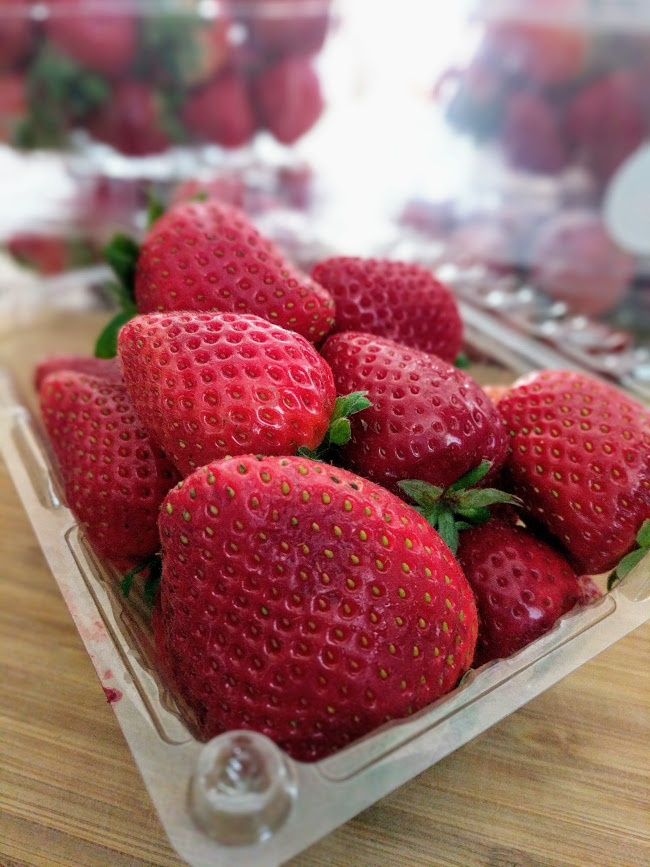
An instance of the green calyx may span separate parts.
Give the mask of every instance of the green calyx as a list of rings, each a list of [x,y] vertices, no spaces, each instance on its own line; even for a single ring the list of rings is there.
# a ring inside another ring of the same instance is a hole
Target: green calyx
[[[330,452],[333,447],[345,445],[351,437],[351,428],[349,417],[371,406],[371,402],[367,399],[365,391],[357,391],[341,397],[337,397],[328,429],[322,442],[314,450],[303,446],[296,453],[300,456],[319,461],[326,461]]]
[[[136,575],[146,570],[148,574],[145,580],[142,592],[143,597],[146,603],[153,608],[156,593],[159,587],[162,573],[162,560],[160,554],[156,553],[126,573],[123,578],[121,584],[121,589],[125,598],[129,597]]]
[[[105,260],[117,278],[105,286],[117,303],[119,310],[107,324],[96,341],[94,353],[96,357],[107,359],[115,357],[117,353],[117,338],[120,330],[124,324],[138,314],[135,298],[135,279],[140,250],[140,246],[134,238],[122,233],[117,233],[102,251]],[[164,204],[152,189],[148,197],[147,220],[149,228],[166,212]]]
[[[491,466],[491,462],[485,460],[446,489],[418,480],[407,480],[399,482],[399,487],[416,504],[414,508],[437,530],[452,552],[457,554],[460,531],[485,523],[491,518],[490,506],[499,503],[503,503],[519,507],[524,505],[519,498],[494,488],[475,488],[474,486],[484,478]]]
[[[616,569],[609,575],[607,585],[609,591],[632,570],[644,557],[650,550],[650,519],[646,519],[643,523],[636,537],[638,547],[621,559]]]

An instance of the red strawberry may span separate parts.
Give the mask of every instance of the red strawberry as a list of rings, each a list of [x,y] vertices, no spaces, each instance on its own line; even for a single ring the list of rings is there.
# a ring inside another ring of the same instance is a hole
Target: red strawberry
[[[313,342],[321,341],[333,324],[333,302],[329,293],[289,263],[271,241],[260,234],[240,210],[214,201],[184,203],[173,207],[153,225],[142,244],[135,279],[135,294],[138,310],[142,313],[164,310],[190,310],[252,313],[304,336]]]
[[[598,213],[584,210],[571,210],[562,213],[544,223],[533,242],[530,255],[533,282],[553,299],[564,301],[575,311],[587,315],[600,315],[616,307],[623,298],[634,276],[635,258],[616,246],[608,234]]]
[[[52,5],[51,13],[45,24],[47,36],[66,54],[88,70],[112,77],[123,75],[129,69],[136,57],[137,45],[137,23],[134,15],[113,10],[103,14],[97,11],[91,12],[88,8],[87,0],[56,0]]]
[[[565,370],[547,370],[534,373],[519,379],[497,405],[506,429],[510,433],[511,451],[506,466],[510,490],[521,498],[532,515],[562,542],[575,568],[580,572],[595,574],[611,569],[635,546],[635,537],[644,521],[650,517],[650,417],[642,405],[615,388],[582,373]]]
[[[569,135],[581,161],[593,172],[599,181],[606,183],[626,158],[634,152],[643,140],[646,132],[642,96],[633,75],[625,71],[618,71],[606,75],[593,82],[580,91],[569,108],[568,119]]]
[[[280,142],[288,145],[294,143],[313,126],[322,114],[324,103],[318,76],[309,59],[301,57],[291,57],[280,61],[262,72],[253,82],[253,90],[261,126],[265,128]]]
[[[34,232],[19,232],[12,235],[7,242],[9,252],[17,262],[42,274],[49,275],[58,274],[70,269],[80,267],[97,261],[98,256],[90,239],[79,237],[66,237],[62,235],[51,235]]]
[[[42,416],[50,442],[60,466],[68,505],[84,528],[96,552],[110,561],[129,561],[133,566],[155,553],[160,545],[156,524],[159,506],[166,493],[178,480],[178,474],[142,425],[124,384],[71,371],[50,374],[41,382],[40,395]]]
[[[479,615],[479,628],[474,666],[478,667],[491,660],[509,656],[550,630],[560,616],[573,608],[580,601],[583,592],[576,575],[564,556],[525,528],[497,518],[493,518],[485,524],[461,532],[457,558],[474,593]]]
[[[201,739],[208,739],[228,729],[247,728],[263,732],[299,761],[320,759],[390,719],[412,714],[454,687],[472,660],[477,627],[474,599],[460,568],[438,534],[416,512],[382,488],[349,473],[297,457],[260,459],[244,457],[212,463],[191,475],[165,498],[159,521],[163,550],[163,570],[160,592],[159,654],[174,675],[175,685],[194,712]]]
[[[181,471],[185,474],[210,461],[239,453],[293,454],[301,447],[316,448],[325,437],[334,408],[335,392],[331,370],[309,342],[300,336],[252,315],[176,312],[139,316],[127,323],[119,333],[118,348],[126,385],[143,420]]]
[[[133,80],[128,80],[116,84],[107,102],[91,116],[87,123],[89,133],[100,141],[109,144],[121,153],[130,156],[143,156],[164,151],[170,146],[171,142],[165,127],[165,119],[162,97],[146,83]]]
[[[569,155],[558,113],[551,103],[540,94],[522,90],[511,95],[505,106],[501,136],[501,144],[507,161],[514,168],[537,173],[557,174],[568,165]]]
[[[465,224],[456,228],[449,236],[442,259],[447,262],[451,262],[461,269],[482,268],[499,275],[511,274],[516,266],[516,253],[512,243],[512,237],[494,216],[482,217],[471,217]]]
[[[207,84],[190,95],[185,104],[183,111],[183,121],[190,132],[200,139],[219,144],[227,148],[234,148],[242,146],[251,140],[256,130],[256,120],[245,82],[238,74],[228,74]]]
[[[418,265],[405,262],[347,257],[333,257],[317,263],[310,275],[333,295],[337,310],[336,331],[360,331],[389,338],[410,347],[435,354],[448,361],[453,361],[459,353],[462,339],[462,322],[456,302],[450,290],[433,276],[430,271]]]
[[[254,44],[269,56],[284,56],[292,54],[312,54],[318,52],[322,47],[328,31],[330,0],[321,0],[317,3],[301,0],[286,0],[279,6],[275,0],[255,0],[249,5],[250,17],[247,22]]]
[[[491,25],[487,37],[487,51],[497,64],[512,75],[521,75],[537,85],[560,85],[569,83],[581,76],[588,62],[590,49],[588,30],[581,25],[582,0],[527,0],[519,15],[515,14]]]
[[[117,358],[107,360],[90,356],[54,355],[46,358],[37,365],[34,372],[34,386],[36,391],[40,391],[41,386],[46,377],[51,373],[74,372],[84,374],[90,377],[105,380],[116,383],[121,383],[123,379],[119,362]]]
[[[486,480],[494,477],[505,460],[507,439],[495,406],[472,378],[449,363],[433,355],[409,349],[390,340],[361,333],[347,332],[331,336],[321,352],[332,368],[338,394],[364,390],[373,405],[352,419],[352,438],[341,450],[347,467],[397,492],[399,480],[417,479],[446,488],[486,459],[493,464]]]
[[[15,68],[23,62],[29,54],[33,45],[34,27],[30,14],[31,0],[16,0],[9,10],[4,9],[0,21],[0,70],[5,70]]]

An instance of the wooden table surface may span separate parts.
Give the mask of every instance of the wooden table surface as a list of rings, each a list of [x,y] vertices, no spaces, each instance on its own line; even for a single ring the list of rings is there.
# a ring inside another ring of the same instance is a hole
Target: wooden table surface
[[[291,861],[293,867],[385,865],[441,867],[644,867],[650,864],[650,715],[649,711],[650,627],[648,623],[538,698]],[[0,464],[0,867],[144,867],[175,867],[184,863],[169,846],[115,719],[4,468]]]

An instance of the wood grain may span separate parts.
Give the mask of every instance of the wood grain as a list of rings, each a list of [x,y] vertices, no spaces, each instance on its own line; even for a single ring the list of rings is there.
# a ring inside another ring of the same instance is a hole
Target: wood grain
[[[646,867],[650,862],[650,715],[649,711],[650,627],[648,623],[522,709],[292,860],[292,867],[328,867],[332,865],[425,867]],[[0,464],[0,867],[176,867],[184,863],[169,845],[110,708],[4,469]]]

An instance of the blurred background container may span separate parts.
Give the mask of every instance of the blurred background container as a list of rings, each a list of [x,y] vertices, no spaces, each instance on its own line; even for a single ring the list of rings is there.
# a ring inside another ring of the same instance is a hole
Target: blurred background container
[[[302,266],[330,252],[418,259],[441,272],[467,301],[504,323],[616,378],[633,376],[650,385],[650,246],[632,242],[611,221],[607,202],[650,134],[650,0],[460,0],[456,2],[345,0],[6,0],[0,4],[0,168],[5,194],[0,205],[0,238],[11,256],[46,273],[95,260],[114,229],[143,230],[150,189],[166,202],[203,191],[239,205]],[[638,202],[650,202],[650,172],[634,186]],[[645,214],[632,212],[632,225],[644,224],[650,215],[647,204]]]

